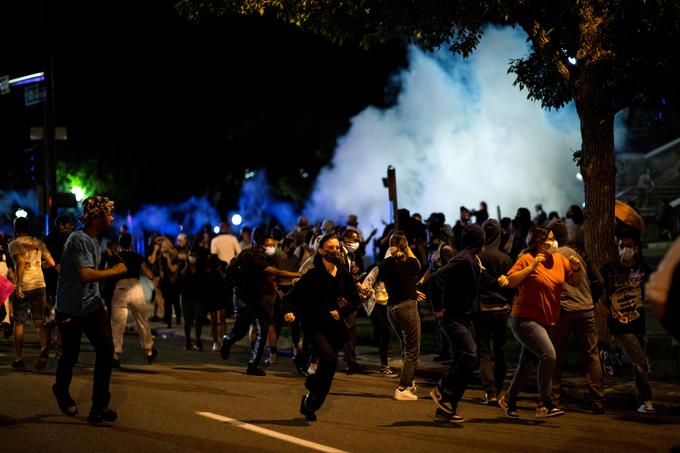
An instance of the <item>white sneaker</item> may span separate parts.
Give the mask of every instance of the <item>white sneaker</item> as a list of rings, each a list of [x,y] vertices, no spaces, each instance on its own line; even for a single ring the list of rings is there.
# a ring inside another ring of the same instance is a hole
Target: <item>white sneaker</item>
[[[394,395],[394,399],[400,401],[414,401],[418,399],[418,396],[408,388],[400,390],[398,387],[395,391]]]
[[[219,350],[220,348],[218,342],[213,342],[212,345],[212,352],[220,351]]]
[[[656,413],[656,411],[651,401],[646,401],[642,403],[638,407],[637,411],[640,413]]]
[[[418,390],[418,388],[414,379],[411,383],[411,384],[407,389],[411,391],[414,394],[416,394]]]

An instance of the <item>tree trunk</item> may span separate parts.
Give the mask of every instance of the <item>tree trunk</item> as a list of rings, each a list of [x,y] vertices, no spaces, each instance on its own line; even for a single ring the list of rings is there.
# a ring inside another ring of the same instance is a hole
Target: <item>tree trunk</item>
[[[576,103],[580,119],[582,140],[581,173],[583,177],[585,193],[585,245],[586,251],[593,264],[599,267],[615,259],[616,255],[616,247],[614,235],[615,177],[614,124],[614,113],[603,113],[595,111],[592,104],[593,96],[588,96],[592,102]]]

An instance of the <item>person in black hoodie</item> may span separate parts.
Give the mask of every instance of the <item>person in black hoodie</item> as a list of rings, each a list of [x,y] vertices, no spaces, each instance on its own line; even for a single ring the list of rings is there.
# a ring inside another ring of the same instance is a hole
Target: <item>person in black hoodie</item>
[[[356,310],[361,301],[353,278],[344,266],[340,242],[335,234],[324,235],[319,244],[318,253],[314,258],[314,267],[302,276],[283,299],[282,310],[286,322],[295,321],[294,311],[298,311],[301,318],[301,324],[305,339],[318,359],[318,365],[316,373],[308,376],[305,383],[308,393],[301,398],[300,413],[311,421],[316,420],[315,412],[322,406],[329,392],[337,364],[338,352],[346,340],[347,336],[344,319]]]
[[[493,405],[497,404],[499,390],[503,388],[503,384],[507,370],[506,348],[508,340],[508,317],[511,301],[514,295],[514,290],[510,288],[501,288],[497,280],[502,275],[506,274],[512,266],[512,262],[507,254],[500,251],[501,230],[500,225],[495,219],[487,219],[482,225],[485,235],[485,246],[479,257],[485,270],[482,274],[479,291],[479,302],[480,308],[474,319],[474,324],[477,348],[480,362],[479,366],[484,393],[483,399],[486,404]],[[493,338],[493,356],[490,346]]]
[[[447,372],[440,380],[430,394],[437,407],[435,415],[442,420],[457,423],[465,421],[457,413],[457,407],[477,365],[477,348],[472,332],[472,320],[479,307],[479,288],[481,276],[484,270],[479,257],[485,242],[485,231],[477,224],[469,224],[462,230],[461,241],[462,249],[454,258],[431,277],[431,291],[432,303],[435,310],[435,316],[444,317],[448,337],[457,350],[457,356]]]

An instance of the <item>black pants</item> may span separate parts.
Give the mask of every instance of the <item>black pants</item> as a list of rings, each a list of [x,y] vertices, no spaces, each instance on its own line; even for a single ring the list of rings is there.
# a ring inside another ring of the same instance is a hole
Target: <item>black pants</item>
[[[477,313],[474,324],[479,358],[480,363],[479,366],[483,388],[490,395],[495,395],[502,390],[507,371],[506,349],[508,340],[508,311],[486,311]],[[493,341],[493,353],[490,349]]]
[[[161,290],[163,295],[164,303],[164,321],[168,327],[172,325],[172,312],[174,307],[176,319],[176,323],[180,325],[181,320],[180,293],[176,285],[163,285]]]
[[[56,385],[59,392],[64,394],[68,393],[73,374],[73,369],[77,362],[80,350],[82,334],[84,333],[95,349],[96,358],[93,376],[92,413],[99,412],[108,407],[110,396],[109,390],[114,348],[112,339],[111,322],[108,315],[103,306],[91,314],[80,316],[71,316],[57,311],[56,318],[62,344],[62,354],[57,364],[56,377]]]
[[[344,354],[345,360],[348,365],[356,363],[356,334],[357,316],[356,312],[353,312],[345,318],[344,321],[346,327],[347,337],[344,347]]]
[[[182,309],[184,313],[184,330],[187,346],[191,345],[191,328],[192,320],[195,324],[196,340],[197,344],[201,344],[201,337],[203,322],[205,315],[204,308],[205,304],[204,301],[199,298],[186,297],[182,296],[181,301]]]
[[[305,341],[310,346],[318,361],[316,373],[307,377],[305,385],[309,393],[306,403],[307,407],[312,410],[318,410],[324,402],[330,390],[336,369],[339,349],[342,345],[344,338],[331,332],[322,332],[316,329],[304,329]]]
[[[440,379],[439,384],[445,397],[456,407],[458,403],[462,398],[465,390],[469,384],[477,364],[476,344],[471,331],[471,325],[465,321],[457,319],[445,319],[446,333],[456,352],[454,360],[447,373]]]
[[[379,351],[381,366],[388,366],[388,352],[391,328],[389,322],[387,314],[387,305],[376,304],[373,309],[370,316],[374,329],[374,339],[377,340]]]
[[[262,358],[267,341],[269,325],[269,317],[264,312],[265,310],[253,304],[247,304],[239,299],[237,296],[234,296],[234,304],[235,322],[231,332],[223,339],[231,346],[243,338],[247,335],[251,324],[255,325],[256,333],[256,338],[255,343],[251,349],[251,355],[249,361],[249,365],[258,366]]]

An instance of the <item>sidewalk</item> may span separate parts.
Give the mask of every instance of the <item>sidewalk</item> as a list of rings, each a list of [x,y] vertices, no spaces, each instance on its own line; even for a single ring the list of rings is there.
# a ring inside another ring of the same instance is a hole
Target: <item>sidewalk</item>
[[[605,395],[607,407],[625,410],[635,411],[637,403],[633,374],[632,370],[616,376],[604,378]],[[653,395],[653,403],[658,413],[666,415],[680,415],[680,383],[653,380],[652,376],[651,384]],[[563,399],[564,403],[581,404],[588,408],[585,377],[574,372],[565,372],[563,374]],[[418,366],[417,376],[423,379],[435,381],[448,371],[450,362],[441,363],[433,360],[435,354],[420,355]],[[377,367],[379,361],[376,347],[360,346],[357,349],[359,362],[366,365]],[[477,372],[469,388],[473,390],[479,390],[480,400],[482,390]],[[401,368],[402,362],[400,358],[390,358],[390,367]],[[506,380],[506,386],[511,378],[515,369],[511,359]],[[526,393],[536,393],[536,387],[529,384],[526,389]]]

